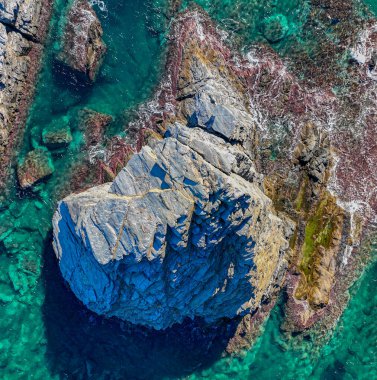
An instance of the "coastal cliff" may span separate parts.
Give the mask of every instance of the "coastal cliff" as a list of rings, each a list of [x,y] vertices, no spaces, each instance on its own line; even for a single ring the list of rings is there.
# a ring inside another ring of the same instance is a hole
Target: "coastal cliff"
[[[26,120],[27,110],[34,91],[34,87],[39,67],[39,63],[43,47],[43,42],[46,35],[53,1],[49,0],[26,1],[22,0],[11,0],[0,4],[0,123],[0,187],[4,186],[9,164],[15,144],[22,130]]]
[[[338,317],[347,300],[336,291],[344,292],[351,283],[345,271],[352,271],[352,258],[360,245],[362,227],[374,218],[375,204],[367,201],[367,210],[352,207],[348,184],[340,170],[347,170],[341,163],[349,161],[352,138],[344,139],[344,122],[358,124],[361,115],[345,109],[346,101],[326,86],[308,87],[289,71],[283,61],[269,48],[260,45],[242,57],[224,43],[224,36],[201,10],[182,13],[172,27],[166,74],[154,100],[141,108],[139,118],[130,128],[138,131],[132,138],[137,151],[120,172],[108,162],[100,163],[117,176],[113,182],[68,197],[60,203],[54,218],[54,247],[63,276],[79,299],[97,313],[160,329],[189,318],[200,317],[211,324],[222,318],[242,317],[237,333],[228,346],[246,347],[255,332],[256,322],[268,314],[280,290],[285,286],[286,296],[287,331],[303,331],[330,315],[333,322]],[[365,80],[355,91],[374,91],[375,79],[368,71],[366,61],[357,65],[351,73]],[[361,185],[355,181],[353,192]],[[373,128],[371,121],[365,128]]]

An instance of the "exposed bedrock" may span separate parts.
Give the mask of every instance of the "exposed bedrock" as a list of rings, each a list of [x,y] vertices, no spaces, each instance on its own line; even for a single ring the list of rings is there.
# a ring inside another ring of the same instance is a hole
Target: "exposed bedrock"
[[[34,88],[35,77],[38,71],[43,39],[46,33],[52,4],[52,0],[38,0],[34,1],[18,0],[0,1],[0,187],[4,186],[4,180],[8,170],[8,164],[11,156],[15,141],[22,130],[26,117],[27,110]]]
[[[106,51],[106,46],[102,39],[103,32],[101,24],[95,12],[92,8],[87,0],[75,0],[69,10],[62,43],[62,50],[58,56],[59,60],[75,72],[87,76],[90,81],[94,81]]]
[[[59,259],[62,273],[79,299],[92,310],[100,314],[119,318],[158,329],[162,329],[181,322],[187,317],[201,317],[210,323],[226,316],[230,318],[255,310],[259,305],[263,296],[274,283],[280,266],[284,265],[284,253],[288,247],[287,238],[292,226],[276,216],[270,201],[260,189],[260,178],[249,158],[236,146],[229,145],[222,139],[199,128],[189,128],[177,123],[169,128],[164,140],[143,148],[140,153],[134,155],[112,184],[106,184],[82,193],[70,196],[60,203],[54,219],[54,247]]]

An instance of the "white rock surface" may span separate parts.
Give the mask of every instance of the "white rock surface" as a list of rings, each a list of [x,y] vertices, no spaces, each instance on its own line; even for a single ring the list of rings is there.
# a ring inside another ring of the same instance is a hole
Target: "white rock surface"
[[[201,317],[209,323],[224,317],[231,318],[256,309],[274,281],[284,260],[284,253],[288,246],[286,234],[290,227],[275,215],[270,201],[263,193],[260,186],[260,177],[256,172],[253,164],[237,145],[231,145],[222,139],[199,128],[189,128],[177,123],[169,128],[165,138],[151,147],[147,146],[134,155],[112,184],[107,184],[68,197],[60,203],[54,218],[54,246],[63,275],[76,295],[89,309],[109,317],[115,316],[128,321],[157,329],[166,328],[187,318]]]

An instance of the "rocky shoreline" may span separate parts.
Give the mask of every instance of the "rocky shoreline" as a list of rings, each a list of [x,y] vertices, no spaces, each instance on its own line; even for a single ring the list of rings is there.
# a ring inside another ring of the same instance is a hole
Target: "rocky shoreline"
[[[373,226],[376,211],[374,199],[363,199],[363,208],[350,206],[359,201],[350,190],[344,171],[355,169],[349,160],[355,137],[345,139],[343,122],[347,119],[347,125],[355,125],[354,132],[363,127],[367,133],[372,133],[374,127],[372,110],[366,116],[363,102],[373,101],[375,81],[368,58],[354,66],[350,61],[349,74],[362,78],[361,85],[351,88],[354,94],[369,93],[369,97],[359,98],[360,113],[345,109],[347,101],[333,92],[330,86],[307,87],[288,71],[283,61],[269,47],[259,46],[243,57],[232,51],[224,42],[225,37],[201,10],[195,10],[181,14],[173,24],[165,76],[154,100],[141,108],[139,118],[129,128],[138,132],[129,137],[135,151],[142,151],[131,159],[131,163],[147,152],[145,145],[154,150],[170,138],[173,124],[181,123],[178,129],[184,134],[185,128],[200,134],[195,128],[206,131],[207,135],[220,136],[228,146],[238,147],[262,176],[261,189],[272,201],[277,216],[296,226],[291,238],[287,265],[278,264],[275,278],[265,290],[259,302],[242,317],[234,338],[229,340],[228,353],[246,348],[273,305],[286,277],[285,286],[287,290],[287,322],[284,326],[288,332],[303,332],[326,319],[327,327],[338,318],[347,302],[346,291],[352,280],[355,269],[357,249],[360,245],[363,226]],[[80,215],[90,212],[77,206],[83,200],[90,210],[98,203],[105,209],[113,193],[128,191],[134,186],[142,188],[147,185],[152,172],[146,171],[141,177],[145,179],[140,182],[124,179],[127,186],[111,190],[103,187],[69,197],[60,204],[54,223],[55,247],[64,277],[82,301],[100,314],[114,301],[113,295],[89,290],[97,285],[89,281],[98,266],[104,265],[102,256],[106,250],[101,249],[91,258],[98,247],[96,242],[90,249],[84,242],[83,255],[87,261],[78,276],[73,276],[68,264],[77,265],[76,259],[62,260],[69,250],[63,249],[62,242],[75,241],[88,233],[86,239],[90,242],[94,235],[86,232],[91,220],[84,222]],[[113,283],[113,276],[120,272],[127,281],[127,269],[117,269],[131,253],[119,239],[132,227],[136,235],[139,227],[132,226],[123,220],[122,224],[112,226],[119,231],[115,256],[105,260],[110,266],[105,282]],[[367,35],[364,57],[372,57],[375,46],[370,33],[366,22],[358,31]],[[109,313],[122,318],[153,327],[155,315],[142,321],[126,314]],[[145,276],[144,266],[132,263],[133,272]],[[361,181],[352,181],[352,188],[359,196]],[[132,164],[124,170],[133,172],[132,179],[140,168]],[[111,249],[111,233],[101,228],[101,232],[107,239]],[[114,175],[118,173],[105,160],[100,170],[107,166]],[[261,278],[263,265],[250,277]],[[197,136],[207,151],[207,137]],[[163,160],[164,154],[153,152],[151,156]],[[159,237],[167,244],[172,244],[167,235]],[[350,41],[346,48],[351,52],[355,41]],[[368,123],[359,125],[361,113]],[[96,224],[108,223],[95,216]],[[230,317],[223,309],[217,316]],[[163,166],[166,171],[173,163],[168,161]],[[145,287],[145,280],[132,285]],[[62,220],[71,227],[63,229]],[[371,148],[367,161],[374,156]],[[117,154],[116,149],[109,152],[109,156]],[[122,171],[114,183],[121,181]],[[373,185],[375,175],[369,172]],[[167,327],[163,323],[155,328]],[[177,139],[182,134],[172,134]],[[257,281],[252,286],[262,286]],[[206,314],[198,314],[206,319]]]
[[[13,153],[22,135],[29,107],[33,98],[35,84],[39,70],[44,41],[46,37],[53,4],[53,0],[44,0],[29,2],[18,0],[5,2],[5,7],[0,10],[0,100],[1,104],[0,115],[0,188],[4,188],[9,172],[9,166],[13,157]]]

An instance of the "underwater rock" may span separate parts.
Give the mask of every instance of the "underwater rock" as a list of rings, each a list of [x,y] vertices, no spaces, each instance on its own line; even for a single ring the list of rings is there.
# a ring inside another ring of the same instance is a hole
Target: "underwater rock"
[[[104,134],[106,129],[113,120],[112,116],[104,114],[89,109],[85,109],[80,111],[79,116],[79,129],[83,131],[85,136],[86,144],[87,147],[96,145],[103,141]]]
[[[88,1],[84,0],[75,0],[72,5],[69,12],[63,38],[63,46],[58,58],[63,63],[73,70],[86,76],[92,81],[94,81],[106,51],[106,47],[102,39],[103,32],[101,24],[95,12],[90,5]]]
[[[54,171],[54,167],[50,155],[47,150],[40,148],[34,150],[29,152],[21,163],[17,166],[17,173],[18,179],[20,186],[24,189],[28,188],[32,186],[39,181],[44,179],[51,175]]]
[[[66,147],[70,144],[72,140],[72,136],[70,128],[69,123],[65,118],[58,120],[54,123],[44,128],[42,132],[42,138],[44,145],[48,148],[52,150],[59,149]]]
[[[288,23],[286,18],[283,14],[278,14],[265,18],[262,23],[262,33],[265,38],[271,43],[276,43],[283,39],[286,35],[289,29]]]

